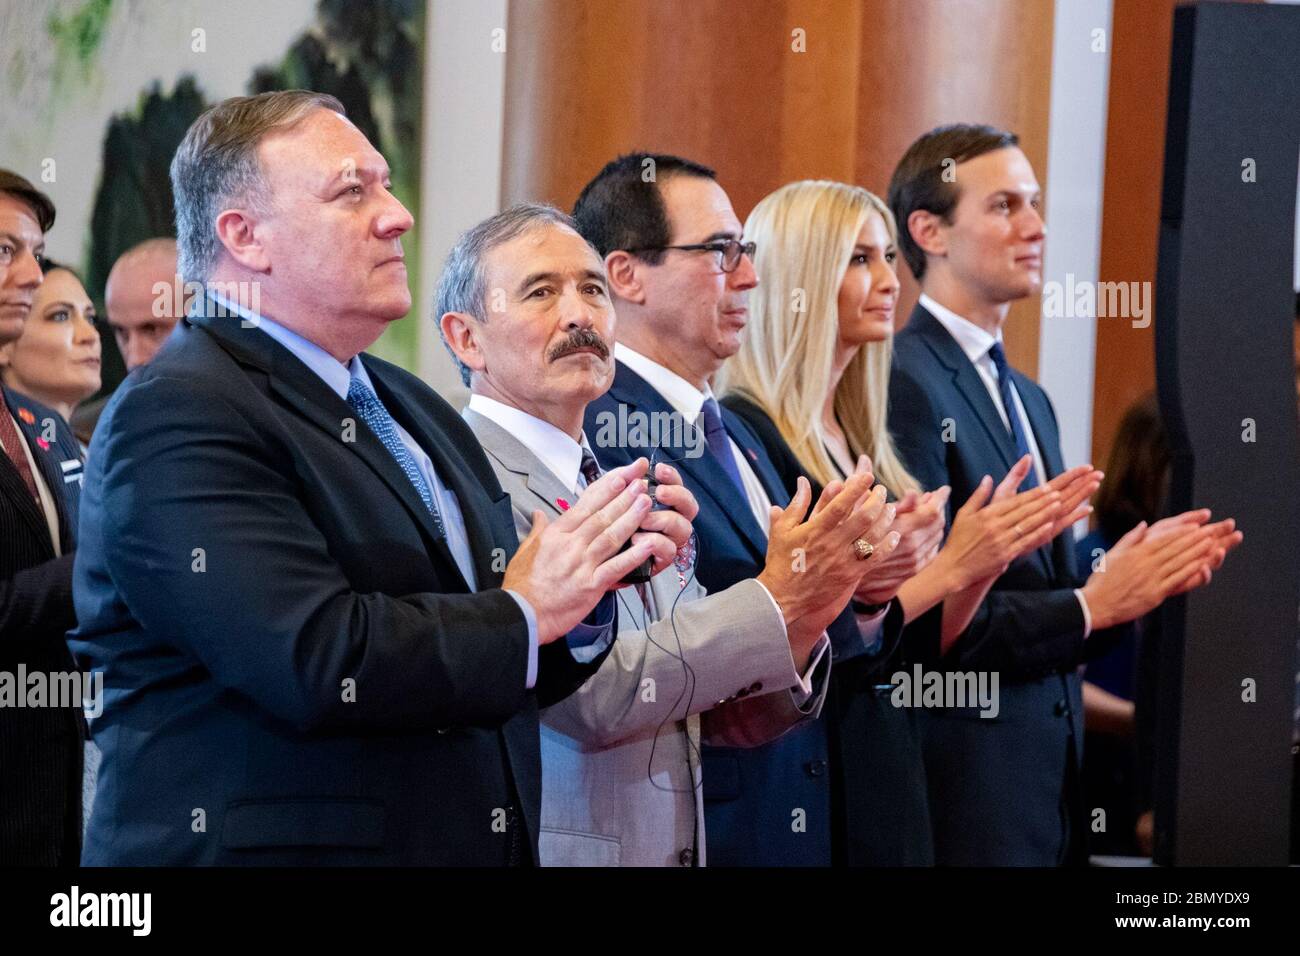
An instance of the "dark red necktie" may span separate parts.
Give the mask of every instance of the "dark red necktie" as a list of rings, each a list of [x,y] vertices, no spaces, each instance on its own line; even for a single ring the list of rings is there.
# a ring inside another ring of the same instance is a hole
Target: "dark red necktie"
[[[22,478],[34,501],[39,505],[40,501],[39,492],[24,449],[22,440],[7,407],[0,401],[0,443]]]

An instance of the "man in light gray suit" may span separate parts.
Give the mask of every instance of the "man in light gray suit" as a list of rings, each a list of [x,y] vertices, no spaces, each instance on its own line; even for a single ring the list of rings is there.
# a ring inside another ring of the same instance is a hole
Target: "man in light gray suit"
[[[889,523],[882,497],[871,493],[868,477],[819,502],[809,521],[802,522],[810,500],[802,494],[786,511],[775,508],[768,563],[762,574],[709,597],[695,580],[689,547],[647,583],[617,590],[617,641],[605,662],[578,692],[542,713],[543,802],[540,848],[542,865],[701,865],[705,862],[700,742],[754,747],[817,715],[824,697],[831,657],[824,631],[864,572],[850,544],[867,527],[866,538],[886,550]],[[464,413],[511,501],[520,538],[566,510],[599,473],[581,424],[587,403],[608,389],[614,370],[611,347],[615,319],[600,258],[559,209],[527,204],[511,208],[466,232],[449,256],[434,302],[443,338],[473,395]],[[670,465],[656,465],[658,509],[646,516],[640,527],[681,540],[678,523],[695,517],[698,504]],[[789,557],[801,548],[818,557],[816,580]]]

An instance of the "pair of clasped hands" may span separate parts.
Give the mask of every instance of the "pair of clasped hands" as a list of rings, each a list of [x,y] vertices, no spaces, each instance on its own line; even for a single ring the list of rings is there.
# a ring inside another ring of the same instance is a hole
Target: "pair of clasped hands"
[[[802,475],[787,507],[771,507],[767,562],[757,577],[773,597],[785,620],[796,662],[806,658],[822,633],[853,597],[868,605],[885,604],[909,580],[933,564],[950,592],[990,584],[1016,559],[1040,548],[1093,510],[1086,502],[1099,486],[1102,473],[1084,464],[1028,491],[1016,493],[1033,463],[1025,455],[996,486],[987,475],[955,515],[946,539],[944,533],[949,486],[925,493],[910,492],[892,504],[883,485],[876,485],[870,461],[863,455],[849,479],[828,483],[809,514],[811,487]],[[690,540],[699,505],[672,465],[656,464],[654,501],[647,492],[647,458],[609,471],[587,487],[569,509],[553,521],[540,509],[533,512],[531,530],[506,568],[502,586],[526,597],[536,614],[541,644],[561,638],[586,617],[603,595],[649,558],[655,575],[670,565]],[[1210,511],[1200,509],[1134,528],[1107,553],[1105,565],[1093,573],[1083,588],[1095,630],[1145,615],[1167,597],[1206,584],[1241,537],[1231,519],[1209,524]],[[870,544],[871,557],[860,560],[855,541]]]

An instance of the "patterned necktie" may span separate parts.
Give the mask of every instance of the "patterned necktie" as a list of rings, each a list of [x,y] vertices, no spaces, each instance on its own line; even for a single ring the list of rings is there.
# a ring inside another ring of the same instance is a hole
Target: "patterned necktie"
[[[352,378],[348,387],[347,400],[396,461],[430,512],[439,535],[446,539],[446,532],[430,488],[422,475],[412,455],[400,438],[393,420],[373,391],[357,378]]]
[[[7,407],[0,400],[0,443],[15,467],[35,502],[40,503],[40,495],[23,448],[22,440]]]
[[[745,489],[725,427],[722,422],[719,405],[715,399],[710,397],[702,404],[701,415],[707,445],[712,456],[724,470],[742,495],[746,496]]]
[[[1013,398],[1009,368],[1001,342],[995,342],[989,350],[989,355],[993,361],[997,372],[999,390],[1002,402],[1010,427],[1010,432],[1016,447],[1017,460],[1031,453],[1029,439]],[[1018,491],[1030,490],[1039,484],[1036,469],[1032,464]]]
[[[582,455],[580,465],[580,472],[585,481],[587,486],[589,486],[597,481],[601,475],[601,471],[594,457],[588,449],[584,447],[582,450]]]

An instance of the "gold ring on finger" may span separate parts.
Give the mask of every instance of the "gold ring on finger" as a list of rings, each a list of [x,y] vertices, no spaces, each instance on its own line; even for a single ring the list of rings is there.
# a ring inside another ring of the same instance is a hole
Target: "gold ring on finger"
[[[862,538],[858,538],[853,543],[855,554],[858,560],[866,560],[871,557],[875,550],[874,545]]]

